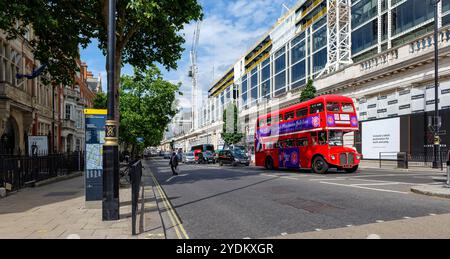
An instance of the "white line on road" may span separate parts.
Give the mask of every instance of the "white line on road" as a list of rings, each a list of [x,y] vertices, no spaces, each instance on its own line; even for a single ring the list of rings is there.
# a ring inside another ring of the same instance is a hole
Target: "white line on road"
[[[287,236],[289,234],[285,232],[284,232],[280,234],[282,235],[280,236]]]
[[[173,176],[166,180],[166,184],[167,183],[169,182],[175,178],[180,177],[184,177],[188,175],[186,174],[182,174],[184,175]]]
[[[372,234],[368,236],[367,239],[381,239],[381,237],[380,236],[375,234]]]
[[[319,232],[323,230],[321,229],[317,228],[319,229],[315,229],[315,231]]]
[[[281,178],[285,179],[296,180],[300,180],[298,178],[288,177],[281,177]]]
[[[321,183],[331,185],[346,187],[355,188],[363,189],[368,190],[383,192],[395,193],[402,194],[410,194],[407,192],[403,192],[390,190],[380,189],[366,187],[360,186],[351,185],[343,184],[334,183],[326,182],[319,182]]]
[[[384,223],[386,221],[380,220],[375,221],[378,223]]]

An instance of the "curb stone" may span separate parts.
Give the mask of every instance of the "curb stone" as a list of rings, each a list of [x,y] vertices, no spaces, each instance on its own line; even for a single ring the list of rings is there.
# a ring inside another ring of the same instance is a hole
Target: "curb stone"
[[[419,194],[436,197],[450,199],[450,189],[443,187],[435,187],[434,190],[426,189],[428,188],[426,187],[431,188],[427,186],[414,186],[410,188],[413,193]]]

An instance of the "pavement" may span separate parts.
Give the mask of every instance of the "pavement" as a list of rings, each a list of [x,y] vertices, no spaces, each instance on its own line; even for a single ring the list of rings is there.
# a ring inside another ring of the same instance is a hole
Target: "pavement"
[[[233,167],[213,165],[180,165],[181,174],[176,177],[172,176],[165,160],[153,159],[148,165],[153,173],[157,184],[167,198],[172,216],[177,216],[171,221],[169,213],[162,213],[163,222],[176,230],[167,230],[167,238],[220,239],[253,239],[279,237],[299,238],[303,235],[326,235],[323,233],[343,233],[343,238],[366,238],[370,235],[383,238],[437,238],[450,236],[450,228],[441,228],[447,224],[450,213],[450,200],[416,194],[410,191],[412,186],[437,186],[443,184],[433,179],[442,176],[442,171],[426,171],[416,170],[408,172],[390,169],[362,168],[357,174],[344,174],[337,172],[332,172],[326,175],[316,175],[306,171],[270,171],[253,167]],[[327,234],[331,237],[337,234]]]
[[[144,171],[143,184],[139,209],[137,230],[141,233],[137,236],[131,236],[131,189],[127,187],[120,189],[120,221],[103,222],[101,209],[85,209],[84,184],[83,176],[39,187],[24,189],[5,198],[0,200],[0,238],[5,239],[122,239],[165,239],[165,232],[161,220],[154,191],[152,178]]]

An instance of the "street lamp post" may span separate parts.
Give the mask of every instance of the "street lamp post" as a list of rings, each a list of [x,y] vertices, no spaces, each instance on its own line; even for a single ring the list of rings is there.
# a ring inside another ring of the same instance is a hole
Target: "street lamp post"
[[[105,127],[105,143],[103,149],[103,167],[104,171],[103,176],[103,201],[102,205],[103,215],[103,220],[106,221],[119,220],[120,216],[119,211],[119,161],[118,138],[118,124],[116,120],[115,107],[116,107],[115,70],[116,66],[115,62],[116,40],[115,32],[116,30],[116,0],[109,0],[108,19],[108,55],[107,59],[108,63],[108,76],[107,80],[108,88],[108,95],[107,106],[108,110],[107,119]]]
[[[433,164],[433,168],[439,168],[439,155],[440,151],[439,130],[440,125],[439,120],[439,59],[438,32],[439,28],[438,19],[438,5],[441,0],[435,0],[434,27],[434,36],[435,58],[435,112],[434,119],[432,120],[434,131],[434,149]]]

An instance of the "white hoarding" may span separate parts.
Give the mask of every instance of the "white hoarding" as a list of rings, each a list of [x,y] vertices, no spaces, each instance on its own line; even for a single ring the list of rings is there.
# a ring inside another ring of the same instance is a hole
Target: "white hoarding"
[[[388,119],[364,122],[362,124],[362,151],[364,159],[379,159],[382,152],[382,158],[396,158],[397,154],[400,150],[400,118],[391,118],[393,119]]]
[[[28,145],[29,155],[32,156],[43,156],[48,155],[48,137],[46,136],[29,136],[28,139]]]

